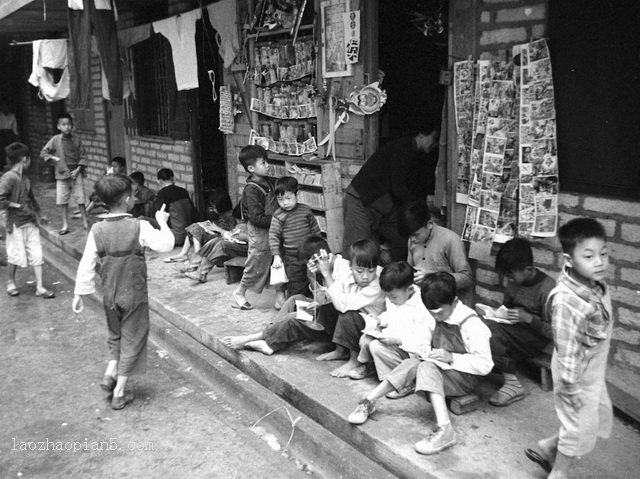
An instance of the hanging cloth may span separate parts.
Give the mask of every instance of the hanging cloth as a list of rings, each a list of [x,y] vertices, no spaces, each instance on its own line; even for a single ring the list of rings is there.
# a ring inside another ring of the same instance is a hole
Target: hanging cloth
[[[206,6],[211,26],[217,31],[216,40],[218,45],[219,53],[223,60],[224,66],[227,69],[233,62],[240,50],[237,15],[237,4],[236,0],[222,0],[216,3]]]
[[[163,35],[169,42],[171,46],[176,80],[177,90],[187,90],[199,87],[198,79],[196,46],[195,37],[196,27],[195,22],[200,19],[202,14],[200,9],[196,9],[191,11],[153,23],[153,28],[155,32]]]
[[[93,35],[91,38],[91,48],[92,54],[99,57],[101,65],[101,81],[102,95],[105,100],[110,100],[109,84],[107,78],[100,54],[97,45],[97,40]],[[132,89],[131,86],[132,81],[127,64],[123,61],[122,65],[123,87],[123,99],[128,98],[131,94]],[[121,54],[121,58],[124,58],[125,54]]]
[[[68,97],[70,92],[68,67],[67,62],[67,48],[68,44],[66,39],[58,40],[42,40],[34,41],[32,47],[33,51],[32,72],[28,80],[33,85],[39,89],[39,96],[50,102],[57,101]],[[45,68],[50,68],[63,69],[62,76],[56,84],[53,77]]]
[[[135,44],[143,41],[149,38],[152,33],[150,24],[146,24],[144,25],[138,26],[118,31],[118,37],[119,43],[122,48],[128,48]]]

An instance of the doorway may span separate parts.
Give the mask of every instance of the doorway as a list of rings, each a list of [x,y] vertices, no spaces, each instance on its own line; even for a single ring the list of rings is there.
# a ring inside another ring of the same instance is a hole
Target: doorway
[[[219,131],[219,101],[213,98],[219,98],[219,91],[223,76],[223,61],[219,54],[216,39],[216,33],[209,22],[207,9],[203,9],[203,19],[197,23],[196,37],[199,87],[197,91],[197,128],[196,133],[199,138],[194,138],[194,146],[197,150],[199,158],[200,176],[201,184],[199,189],[202,193],[204,201],[201,205],[206,209],[206,201],[211,191],[218,188],[228,189],[224,133]]]

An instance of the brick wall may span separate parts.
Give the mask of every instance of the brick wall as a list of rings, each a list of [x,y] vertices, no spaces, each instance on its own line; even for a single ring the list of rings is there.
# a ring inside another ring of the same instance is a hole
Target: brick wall
[[[483,0],[478,5],[476,25],[478,38],[477,39],[478,47],[480,52],[489,52],[510,47],[515,44],[523,43],[543,37],[546,30],[547,0]]]

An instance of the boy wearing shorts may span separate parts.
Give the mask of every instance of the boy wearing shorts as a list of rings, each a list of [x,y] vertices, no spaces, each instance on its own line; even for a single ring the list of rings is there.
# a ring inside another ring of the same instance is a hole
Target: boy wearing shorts
[[[21,143],[11,143],[5,150],[7,159],[12,166],[10,170],[0,178],[0,209],[7,211],[7,228],[6,245],[9,268],[9,275],[7,283],[7,293],[10,297],[19,295],[15,279],[17,267],[25,267],[29,264],[33,266],[36,280],[36,296],[48,299],[56,297],[53,292],[44,287],[42,279],[42,273],[43,257],[38,226],[38,219],[46,220],[38,214],[40,210],[32,191],[30,181],[24,174],[29,168],[31,163],[28,147]]]
[[[58,234],[63,235],[69,233],[68,220],[68,208],[69,200],[73,197],[79,208],[85,230],[88,230],[88,225],[85,207],[86,198],[84,186],[84,180],[86,164],[86,153],[79,136],[73,134],[73,121],[70,113],[61,113],[58,117],[57,127],[60,133],[52,137],[43,148],[40,155],[44,161],[55,161],[56,195],[56,204],[62,206],[62,227]]]

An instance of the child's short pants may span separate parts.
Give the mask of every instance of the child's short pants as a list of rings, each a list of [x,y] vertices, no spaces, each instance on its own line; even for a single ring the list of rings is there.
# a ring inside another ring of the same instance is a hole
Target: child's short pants
[[[60,179],[56,180],[56,205],[67,205],[72,197],[78,205],[84,205],[86,202],[86,198],[83,175],[78,175],[75,180],[70,178],[66,179]]]
[[[6,241],[6,246],[8,263],[19,267],[38,266],[43,264],[43,257],[39,231],[38,227],[33,223],[29,223],[20,227],[14,225],[12,233],[7,232]]]

